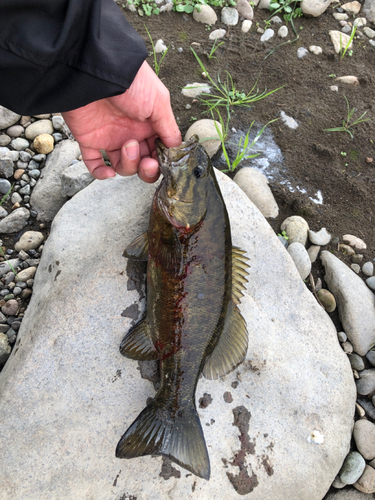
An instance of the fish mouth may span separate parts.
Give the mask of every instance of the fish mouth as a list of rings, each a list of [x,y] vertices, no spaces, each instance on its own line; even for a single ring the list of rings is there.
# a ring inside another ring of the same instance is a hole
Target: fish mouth
[[[191,153],[195,151],[199,145],[199,137],[195,134],[187,141],[182,143],[180,146],[171,148],[168,149],[162,142],[158,137],[155,142],[157,157],[162,175],[168,177],[173,167],[181,167],[185,162],[186,157],[189,157]]]

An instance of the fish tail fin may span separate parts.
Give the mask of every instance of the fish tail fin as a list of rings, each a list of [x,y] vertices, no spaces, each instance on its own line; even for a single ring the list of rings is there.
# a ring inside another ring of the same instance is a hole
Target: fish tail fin
[[[208,454],[204,437],[198,414],[195,407],[191,405],[173,412],[164,405],[160,405],[156,399],[146,407],[123,435],[116,448],[116,458],[132,458],[152,454],[165,456],[194,474],[207,480],[210,476],[210,466]]]

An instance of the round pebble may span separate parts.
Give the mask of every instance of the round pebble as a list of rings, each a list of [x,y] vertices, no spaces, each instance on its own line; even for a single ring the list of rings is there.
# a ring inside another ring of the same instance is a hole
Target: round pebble
[[[366,282],[367,286],[371,289],[375,291],[375,276],[373,276],[368,278],[367,277]]]
[[[318,256],[320,250],[320,246],[315,245],[311,245],[308,250],[308,254],[312,263],[314,263],[316,260]]]
[[[61,130],[63,127],[65,122],[62,116],[53,116],[52,119],[52,124],[54,129],[57,130]]]
[[[375,425],[369,421],[363,419],[355,422],[353,433],[353,436],[359,453],[367,460],[371,460],[375,458]]]
[[[23,281],[27,282],[29,279],[33,278],[36,272],[36,267],[32,266],[31,266],[19,272],[15,279],[16,283],[19,281]]]
[[[361,395],[366,396],[370,394],[374,391],[375,391],[375,369],[372,368],[367,370],[362,371],[360,375],[362,377],[356,382],[357,388],[357,392]]]
[[[11,184],[8,180],[0,178],[0,193],[3,194],[7,194],[11,188]]]
[[[278,31],[277,35],[281,38],[284,38],[288,36],[288,28],[286,26],[282,26]]]
[[[337,333],[339,341],[339,342],[343,343],[344,342],[347,340],[347,334],[346,336],[345,332],[342,331]]]
[[[339,248],[345,255],[349,255],[350,256],[355,254],[355,253],[354,249],[350,246],[345,244],[341,244],[340,243]]]
[[[353,271],[357,274],[359,274],[359,273],[361,269],[359,265],[357,264],[353,264],[355,263],[351,264],[351,266],[350,266]]]
[[[346,341],[341,344],[341,346],[342,348],[346,354],[351,354],[353,351],[353,347],[351,343],[348,341]]]
[[[273,29],[269,28],[267,29],[266,29],[264,33],[261,37],[260,40],[261,42],[265,42],[269,40],[273,37],[275,33]]]
[[[12,140],[11,142],[11,146],[17,151],[22,151],[29,147],[29,143],[26,139],[18,137],[18,138]]]
[[[16,138],[22,135],[24,131],[24,128],[20,125],[13,125],[7,129],[7,133],[10,137],[15,138]]]
[[[354,254],[356,255],[352,255],[351,260],[353,263],[360,264],[362,262],[363,258],[363,254]]]
[[[350,365],[351,363],[352,368],[358,371],[360,371],[364,370],[365,366],[364,362],[362,358],[362,357],[355,353],[352,353],[349,357]]]
[[[291,216],[284,220],[282,224],[280,230],[285,232],[289,239],[288,240],[289,244],[296,242],[298,242],[304,245],[306,244],[308,233],[309,228],[308,224],[305,219],[299,216]]]
[[[356,483],[354,485],[356,489],[368,495],[375,493],[375,469],[372,467],[368,465],[367,464],[363,473]]]
[[[358,250],[363,250],[367,248],[367,245],[359,238],[355,236],[348,234],[347,234],[343,236],[343,242],[353,247]]]
[[[317,294],[318,297],[327,312],[329,313],[333,312],[336,308],[336,302],[335,298],[332,293],[325,289],[321,289]]]
[[[358,452],[354,451],[348,454],[339,473],[340,480],[346,484],[354,484],[361,476],[365,468],[366,464],[364,458]]]
[[[375,350],[370,350],[366,355],[367,360],[369,361],[371,365],[375,366]]]
[[[300,275],[303,280],[307,278],[307,277],[311,271],[311,262],[308,254],[303,244],[298,242],[294,242],[289,245],[287,250],[290,255],[291,256]]]
[[[309,53],[309,52],[306,48],[302,47],[299,47],[297,50],[297,57],[301,59],[302,58],[308,55]]]
[[[0,147],[4,147],[11,143],[11,139],[8,135],[4,134],[3,134],[1,135],[0,136]]]
[[[232,7],[224,7],[221,12],[221,21],[225,24],[229,26],[233,26],[237,25],[239,19],[239,15],[238,10]]]
[[[38,120],[33,123],[26,128],[25,133],[26,138],[30,140],[34,140],[37,136],[44,134],[52,134],[54,130],[53,126],[51,121],[47,119],[41,119],[43,120]]]
[[[5,315],[9,316],[13,316],[17,313],[18,307],[18,302],[14,299],[12,299],[8,301],[7,300],[6,304],[1,307],[1,312]]]
[[[36,151],[39,153],[43,154],[47,154],[53,151],[54,147],[54,140],[52,136],[48,134],[42,134],[37,136],[34,140],[33,145]]]
[[[374,271],[374,264],[370,261],[368,262],[366,262],[362,267],[362,272],[367,276],[372,276]]]
[[[27,252],[31,249],[35,249],[39,247],[45,238],[41,232],[33,231],[28,231],[23,233],[19,241],[15,245],[15,251],[23,251]]]
[[[241,31],[244,33],[246,33],[250,31],[252,25],[252,21],[248,20],[244,20],[242,23],[241,27]]]
[[[0,364],[5,363],[9,356],[11,351],[11,348],[9,344],[7,335],[3,333],[0,333]]]

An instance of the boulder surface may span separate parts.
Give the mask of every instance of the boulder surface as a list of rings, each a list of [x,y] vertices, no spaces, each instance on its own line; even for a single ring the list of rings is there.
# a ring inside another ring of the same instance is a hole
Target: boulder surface
[[[264,218],[238,186],[225,175],[217,173],[232,223],[233,243],[247,251],[250,267],[249,282],[240,307],[248,325],[249,345],[246,361],[223,379],[213,381],[200,378],[197,389],[197,405],[211,461],[211,480],[206,482],[163,458],[147,456],[130,460],[115,459],[115,449],[119,439],[155,392],[152,383],[141,376],[138,363],[120,356],[119,345],[124,335],[145,309],[144,266],[130,262],[122,256],[123,249],[147,227],[149,210],[155,186],[143,183],[136,177],[96,181],[65,204],[54,220],[35,279],[33,295],[22,324],[15,347],[0,377],[0,487],[2,500],[69,500],[73,499],[98,500],[133,498],[137,500],[239,498],[251,493],[252,500],[321,500],[336,476],[349,449],[355,402],[355,388],[349,362],[339,345],[335,326],[304,285],[291,259]]]

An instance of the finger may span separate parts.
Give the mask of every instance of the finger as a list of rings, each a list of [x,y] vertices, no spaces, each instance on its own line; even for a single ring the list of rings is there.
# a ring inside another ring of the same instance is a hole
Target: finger
[[[140,159],[140,146],[138,141],[131,139],[126,141],[121,148],[121,151],[119,161],[113,166],[118,174],[124,176],[129,176],[133,175],[137,173]]]
[[[169,92],[164,98],[159,100],[157,106],[154,110],[153,116],[151,118],[154,130],[167,148],[176,147],[180,145],[182,141],[181,134],[172,111],[170,103]]]
[[[160,172],[158,162],[154,159],[150,157],[143,157],[139,165],[138,175],[144,182],[151,183],[155,182],[159,178]]]
[[[87,168],[93,177],[100,180],[116,176],[114,170],[109,166],[105,165],[103,158],[99,150],[95,150],[91,149],[81,146],[80,148],[81,150],[82,158]]]

